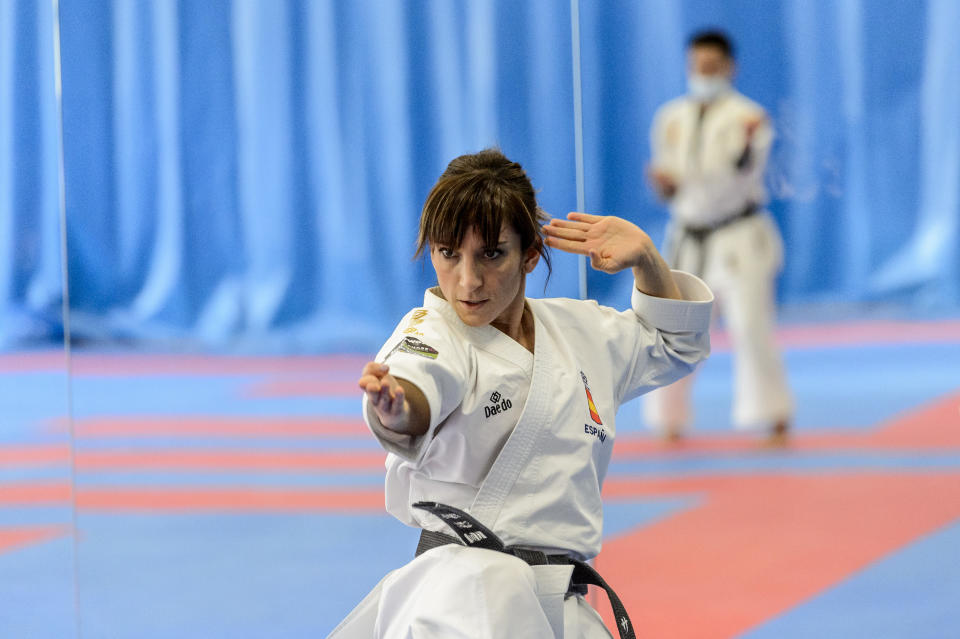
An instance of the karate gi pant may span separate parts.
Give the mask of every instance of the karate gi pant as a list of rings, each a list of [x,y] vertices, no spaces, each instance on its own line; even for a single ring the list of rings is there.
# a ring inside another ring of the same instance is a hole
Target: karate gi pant
[[[573,566],[565,565],[530,566],[519,558],[500,552],[451,544],[431,549],[401,568],[388,574],[331,634],[328,639],[591,639],[611,639],[599,614],[580,595],[566,595]]]
[[[768,213],[760,212],[713,231],[700,243],[676,229],[669,230],[666,254],[674,256],[672,267],[695,273],[702,268],[702,278],[713,291],[717,301],[715,308],[724,319],[730,338],[733,357],[733,400],[731,420],[735,428],[742,430],[768,429],[778,421],[791,419],[793,404],[780,354],[774,339],[775,319],[775,279],[782,265],[783,249],[781,237]],[[684,430],[694,421],[689,398],[695,374],[691,374],[669,386],[655,390],[645,396],[643,410],[645,423],[655,431]]]

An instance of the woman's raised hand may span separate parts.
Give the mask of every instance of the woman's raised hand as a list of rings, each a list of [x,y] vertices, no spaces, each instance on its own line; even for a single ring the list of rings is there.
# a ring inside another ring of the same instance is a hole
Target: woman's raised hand
[[[644,266],[651,250],[656,253],[655,247],[647,234],[637,226],[626,220],[613,216],[601,216],[575,212],[570,212],[566,220],[555,218],[542,228],[546,236],[545,242],[549,247],[572,253],[590,256],[592,268],[609,273],[616,273],[626,268]]]

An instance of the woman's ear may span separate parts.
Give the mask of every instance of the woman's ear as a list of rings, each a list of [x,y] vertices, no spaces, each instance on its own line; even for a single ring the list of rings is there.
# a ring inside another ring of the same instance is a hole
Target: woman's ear
[[[537,247],[531,247],[525,252],[525,256],[523,264],[523,271],[528,274],[532,272],[538,264],[541,254]]]

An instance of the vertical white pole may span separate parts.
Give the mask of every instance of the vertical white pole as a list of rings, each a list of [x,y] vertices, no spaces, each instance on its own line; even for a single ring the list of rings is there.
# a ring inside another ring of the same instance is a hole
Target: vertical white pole
[[[571,25],[573,84],[575,146],[576,184],[577,209],[580,212],[586,212],[585,197],[582,109],[582,99],[580,42],[579,0],[571,0]],[[578,259],[578,289],[580,299],[587,299],[588,292],[587,285],[587,269],[586,256],[580,255]],[[588,600],[593,607],[597,607],[596,587],[588,591]],[[595,565],[595,559],[590,562]]]
[[[75,634],[78,639],[82,638],[79,567],[79,541],[76,487],[76,468],[74,446],[76,441],[73,414],[73,397],[68,262],[65,198],[65,184],[63,120],[62,82],[59,0],[51,0],[52,13],[54,82],[57,118],[58,170],[58,208],[60,235],[61,282],[62,298],[61,312],[62,316],[66,377],[65,389],[66,395],[66,407],[69,436],[70,495],[73,559],[73,598],[75,625]]]
[[[579,0],[571,0],[572,57],[574,114],[575,154],[577,211],[586,212],[585,198],[582,105],[580,46]],[[587,299],[587,270],[586,257],[581,255],[578,259],[578,289],[580,299]]]

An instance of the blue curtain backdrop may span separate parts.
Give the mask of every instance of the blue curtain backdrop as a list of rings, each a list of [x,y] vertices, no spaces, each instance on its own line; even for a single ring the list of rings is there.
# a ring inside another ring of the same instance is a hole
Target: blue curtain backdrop
[[[560,213],[575,208],[572,72],[569,8],[554,2],[398,2],[368,1],[70,2],[62,3],[68,219],[74,333],[89,336],[176,339],[187,335],[216,346],[241,338],[244,344],[332,349],[373,348],[433,282],[431,267],[411,261],[421,203],[450,158],[495,144],[524,165],[539,188],[542,207]],[[576,259],[557,257],[548,293],[575,296]],[[542,295],[544,274],[539,273],[530,290]]]
[[[416,303],[433,280],[430,266],[410,261],[419,209],[432,183],[453,156],[495,144],[527,167],[547,211],[560,215],[576,207],[570,8],[567,2],[544,1],[123,0],[61,0],[67,222],[73,332],[86,338],[310,350],[374,349],[403,312]],[[771,0],[733,2],[635,0],[580,3],[587,209],[626,216],[660,236],[666,214],[644,183],[649,124],[656,106],[684,90],[684,41],[691,30],[710,24],[728,29],[738,43],[740,89],[768,107],[779,132],[770,173],[773,209],[789,251],[780,294],[782,303],[893,302],[924,311],[960,307],[960,38],[960,3],[950,0],[909,2]],[[52,81],[49,3],[44,0],[4,0],[0,2],[0,304],[0,336],[9,341],[20,317],[42,327],[59,300],[56,230],[56,113]],[[546,294],[576,296],[576,258],[557,254]],[[590,294],[623,307],[628,280],[590,273]],[[545,273],[540,268],[529,292],[543,295]]]
[[[62,287],[60,247],[58,164],[58,124],[55,86],[52,7],[50,2],[0,0],[0,350],[30,346],[44,346],[62,340]]]

